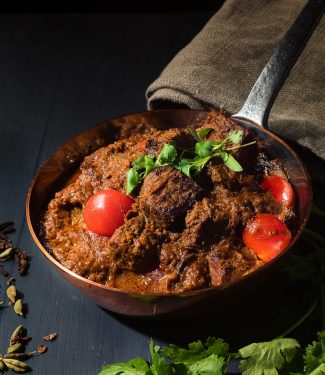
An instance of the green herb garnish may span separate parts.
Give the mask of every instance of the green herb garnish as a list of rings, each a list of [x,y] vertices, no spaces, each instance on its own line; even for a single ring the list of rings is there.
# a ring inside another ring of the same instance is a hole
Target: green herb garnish
[[[240,349],[239,351],[239,355],[242,359],[240,365],[243,375],[270,374],[277,374],[279,370],[292,361],[300,347],[299,343],[295,339],[287,338],[278,338],[268,342],[254,343]]]
[[[143,358],[139,357],[132,359],[128,362],[105,365],[102,369],[99,375],[116,375],[120,374],[131,375],[198,375],[220,375],[224,374],[228,364],[229,358],[229,346],[220,339],[209,337],[204,344],[199,340],[188,345],[188,349],[181,348],[175,345],[171,345],[161,348],[151,341],[149,347],[151,358],[151,363],[147,363]]]
[[[182,149],[173,144],[165,144],[156,159],[152,156],[142,155],[132,163],[132,168],[127,172],[126,193],[130,194],[147,175],[154,169],[163,166],[170,166],[179,170],[190,178],[199,174],[210,160],[215,157],[220,157],[228,168],[236,172],[240,172],[244,169],[233,156],[228,152],[230,151],[256,143],[256,141],[241,145],[243,135],[243,131],[236,131],[230,132],[224,141],[214,141],[206,140],[207,135],[214,129],[208,128],[204,128],[198,132],[190,127],[189,132],[196,141],[195,146],[191,148]]]
[[[150,346],[151,363],[140,357],[135,358],[126,362],[104,365],[99,375],[205,375],[225,375],[230,360],[237,357],[240,361],[240,366],[243,375],[275,375],[279,374],[286,375],[323,375],[325,368],[325,331],[318,332],[318,340],[307,346],[303,355],[298,342],[291,338],[279,338],[266,342],[254,343],[242,348],[236,353],[229,353],[229,345],[220,339],[209,337],[204,344],[199,340],[188,345],[188,349],[184,349],[172,344],[162,348],[154,344],[151,339]],[[296,372],[289,370],[290,365]]]

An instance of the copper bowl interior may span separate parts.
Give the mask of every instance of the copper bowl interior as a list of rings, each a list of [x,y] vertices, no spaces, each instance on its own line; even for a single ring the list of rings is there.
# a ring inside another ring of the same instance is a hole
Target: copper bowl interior
[[[253,124],[249,124],[239,121],[242,125],[250,128],[257,140],[261,141],[267,148],[271,156],[281,160],[288,174],[295,193],[295,202],[297,217],[296,226],[290,247],[271,262],[253,272],[234,281],[215,287],[197,290],[184,293],[176,293],[165,295],[144,295],[131,293],[92,282],[74,273],[66,268],[55,259],[46,248],[46,244],[42,235],[41,220],[48,203],[58,189],[68,182],[72,172],[76,170],[84,157],[100,147],[110,144],[119,138],[122,129],[131,129],[142,124],[148,124],[152,127],[160,129],[175,127],[186,127],[196,124],[206,117],[207,112],[188,110],[159,110],[128,115],[106,121],[86,130],[58,148],[40,167],[30,186],[26,203],[26,212],[29,229],[36,244],[50,262],[64,278],[96,303],[106,309],[125,315],[147,317],[180,314],[187,314],[204,309],[204,306],[225,305],[238,296],[257,286],[264,279],[268,277],[286,255],[302,232],[310,214],[312,198],[312,192],[310,178],[303,164],[293,150],[280,139],[270,132]]]

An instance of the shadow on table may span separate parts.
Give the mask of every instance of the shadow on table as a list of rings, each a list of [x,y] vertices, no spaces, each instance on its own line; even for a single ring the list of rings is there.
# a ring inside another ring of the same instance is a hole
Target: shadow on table
[[[230,344],[231,348],[235,350],[252,342],[267,341],[280,335],[301,318],[311,306],[317,297],[317,291],[315,287],[305,283],[291,282],[280,272],[276,274],[261,286],[258,291],[240,300],[235,301],[230,305],[225,306],[191,317],[165,318],[135,318],[123,316],[114,313],[110,313],[113,317],[122,323],[153,338],[164,342],[177,344],[182,346],[199,339],[203,340],[210,336],[220,337]],[[296,331],[290,332],[288,337],[295,337],[303,343],[311,342],[318,328],[317,312],[314,312]]]

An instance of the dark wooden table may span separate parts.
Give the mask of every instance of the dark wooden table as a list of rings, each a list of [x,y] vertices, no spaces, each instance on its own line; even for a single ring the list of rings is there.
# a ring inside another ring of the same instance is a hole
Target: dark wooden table
[[[137,355],[146,355],[151,332],[143,332],[108,313],[81,295],[59,277],[33,243],[26,224],[25,215],[25,199],[31,179],[39,166],[55,148],[84,129],[100,121],[120,115],[146,109],[145,90],[170,60],[201,28],[211,15],[211,11],[190,13],[78,15],[67,14],[63,15],[0,15],[0,22],[0,200],[0,221],[11,219],[15,221],[17,230],[13,237],[15,243],[27,250],[32,257],[29,275],[17,278],[16,287],[24,293],[24,300],[28,305],[28,313],[25,319],[15,316],[11,308],[2,308],[0,312],[0,353],[6,350],[10,334],[17,324],[24,323],[33,339],[27,348],[32,349],[40,343],[43,335],[56,331],[60,334],[56,342],[50,343],[48,353],[29,361],[35,375],[74,374],[84,375],[97,374],[103,363],[124,360]],[[0,300],[5,300],[5,279],[1,283]],[[6,263],[7,270],[17,276],[14,264]]]
[[[254,337],[263,338],[262,322],[245,327],[236,323],[236,313],[244,314],[244,308],[230,312],[229,320],[220,324],[220,331],[216,332],[215,319],[198,318],[191,322],[178,322],[140,321],[121,317],[103,310],[76,291],[57,274],[37,248],[30,236],[25,219],[25,199],[30,182],[38,167],[56,147],[91,125],[106,119],[127,113],[146,110],[144,93],[147,87],[157,76],[174,55],[198,32],[214,12],[209,11],[181,13],[81,15],[64,14],[59,15],[0,15],[0,222],[10,219],[15,221],[17,230],[12,237],[17,245],[26,250],[32,258],[29,274],[20,278],[13,262],[5,263],[6,269],[16,277],[16,287],[24,293],[24,300],[28,306],[28,312],[25,318],[16,316],[11,308],[3,307],[0,311],[0,352],[5,352],[12,329],[21,323],[28,328],[28,332],[33,338],[27,348],[31,350],[42,342],[42,336],[52,332],[59,332],[59,337],[55,342],[49,343],[48,353],[29,361],[35,375],[96,375],[104,363],[126,360],[135,356],[148,356],[148,346],[151,336],[158,343],[188,341],[214,335],[227,335],[229,323],[234,327],[226,339],[236,341],[234,331],[240,332],[247,342]],[[5,300],[5,279],[1,278],[0,299]]]

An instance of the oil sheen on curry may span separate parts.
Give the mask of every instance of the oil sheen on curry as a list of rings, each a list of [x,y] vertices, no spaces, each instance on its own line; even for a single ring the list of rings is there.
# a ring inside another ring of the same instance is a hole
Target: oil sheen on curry
[[[57,192],[48,205],[44,218],[44,231],[48,247],[57,260],[70,270],[92,281],[131,292],[146,294],[161,294],[176,293],[221,285],[249,273],[270,261],[287,248],[291,240],[292,225],[294,218],[294,192],[280,160],[270,158],[262,145],[255,141],[250,131],[236,123],[225,114],[217,111],[211,111],[205,120],[194,128],[160,130],[144,127],[85,157],[76,176],[68,186]]]

